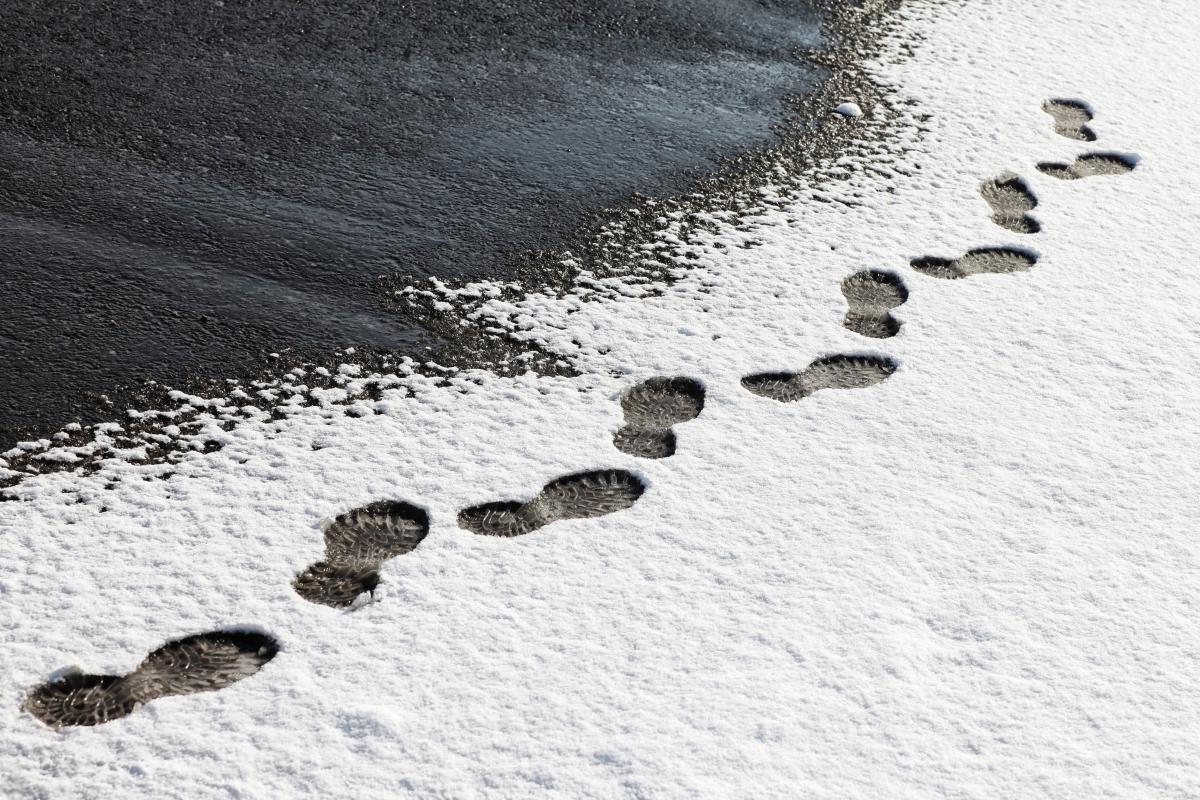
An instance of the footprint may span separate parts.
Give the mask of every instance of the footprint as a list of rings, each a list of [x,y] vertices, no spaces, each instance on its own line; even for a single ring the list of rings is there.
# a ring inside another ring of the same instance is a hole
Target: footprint
[[[1023,179],[1011,173],[1005,173],[1000,176],[983,184],[980,190],[982,196],[992,210],[992,220],[997,224],[1011,231],[1032,234],[1040,231],[1040,224],[1028,212],[1036,207],[1038,201]]]
[[[887,272],[875,270],[864,270],[843,279],[841,290],[849,306],[843,322],[843,326],[861,335],[873,338],[891,338],[899,331],[900,323],[888,312],[906,302],[909,293],[898,275]]]
[[[505,501],[482,504],[462,510],[457,517],[459,526],[480,535],[511,537],[526,534],[558,520],[599,517],[632,507],[644,491],[645,485],[632,473],[622,470],[599,470],[577,473],[556,479],[545,485],[538,495],[527,502]]]
[[[898,365],[890,357],[835,355],[816,360],[800,373],[782,372],[756,374],[747,376],[742,379],[743,386],[752,393],[782,402],[790,402],[802,399],[822,389],[844,389],[863,388],[880,383],[894,373]]]
[[[969,251],[959,259],[948,259],[933,257],[926,257],[915,259],[910,263],[914,270],[933,277],[948,279],[957,279],[985,273],[1008,273],[1028,270],[1037,263],[1037,257],[1030,252],[1011,248],[980,248]]]
[[[254,674],[278,653],[278,643],[265,634],[233,631],[217,631],[188,637],[168,643],[149,654],[137,668],[126,676],[71,674],[37,687],[27,695],[22,707],[44,723],[52,727],[97,725],[126,716],[138,705],[161,697],[219,690]]]
[[[1056,133],[1067,138],[1090,142],[1096,139],[1094,132],[1085,124],[1094,118],[1092,111],[1087,105],[1079,101],[1060,99],[1052,99],[1044,102],[1042,107],[1044,111],[1052,116]]]
[[[700,383],[692,379],[683,377],[653,377],[623,392],[620,400],[626,424],[614,434],[613,441],[616,448],[628,454],[645,458],[666,458],[676,453],[676,439],[671,426],[696,418],[704,408],[705,392]]]
[[[339,516],[324,528],[326,558],[311,565],[293,581],[293,587],[300,596],[311,602],[338,608],[350,606],[363,592],[373,592],[380,582],[379,570],[385,560],[411,552],[427,535],[429,528],[428,514],[422,509],[404,502],[380,501],[350,511]]]
[[[1089,153],[1076,158],[1073,163],[1045,162],[1037,164],[1037,169],[1043,173],[1062,180],[1074,180],[1093,176],[1118,175],[1133,171],[1137,162],[1137,157],[1129,154],[1111,153]]]

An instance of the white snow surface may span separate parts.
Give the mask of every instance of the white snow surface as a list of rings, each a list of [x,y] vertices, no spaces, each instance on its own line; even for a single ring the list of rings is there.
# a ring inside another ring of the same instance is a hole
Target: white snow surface
[[[249,422],[228,433],[222,452],[188,459],[165,481],[162,466],[127,463],[90,477],[54,472],[21,484],[22,503],[0,503],[0,795],[25,798],[534,797],[589,798],[1194,798],[1200,795],[1200,513],[1197,506],[1200,401],[1200,165],[1195,154],[1198,21],[1191,1],[915,4],[904,10],[904,40],[921,35],[911,59],[895,51],[871,67],[902,102],[905,154],[874,170],[868,160],[847,160],[848,179],[820,192],[854,197],[855,206],[802,199],[756,218],[749,250],[743,233],[726,227],[662,296],[591,303],[533,296],[513,312],[522,330],[586,368],[587,378],[481,378],[463,394],[406,379],[418,396],[381,401],[387,413],[358,418],[312,410],[283,423]],[[219,692],[161,699],[105,726],[52,731],[19,709],[24,693],[64,666],[120,675],[167,639],[234,625],[253,625],[279,638],[283,651],[258,674]],[[319,522],[368,501],[393,498],[427,507],[434,525],[419,549],[385,564],[378,600],[348,613],[306,603],[290,587],[292,576],[322,554]],[[458,509],[489,500],[528,498],[551,477],[602,466],[634,469],[650,487],[634,508],[601,519],[564,521],[517,539],[480,538],[456,527]],[[658,374],[694,376],[708,387],[704,414],[678,427],[676,456],[642,461],[613,448],[621,388]],[[883,384],[782,404],[746,393],[738,379],[749,372],[801,368],[822,354],[887,353],[901,368]],[[841,278],[866,267],[898,271],[911,291],[897,338],[867,341],[842,327]],[[914,273],[908,260],[1004,243],[1035,249],[1041,261],[1029,272],[944,281]],[[978,185],[1008,169],[1025,177],[1038,198],[1039,235],[1012,234],[992,223]],[[1034,166],[1096,150],[1137,154],[1135,172],[1059,182]],[[1096,111],[1094,144],[1059,137],[1040,105],[1050,97],[1082,98]]]

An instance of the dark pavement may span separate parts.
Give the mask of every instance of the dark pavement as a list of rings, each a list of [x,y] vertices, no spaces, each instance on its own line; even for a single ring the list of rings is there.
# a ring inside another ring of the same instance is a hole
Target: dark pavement
[[[455,277],[495,275],[507,252],[551,245],[593,211],[635,192],[668,192],[717,156],[772,139],[769,127],[783,115],[782,95],[804,92],[818,76],[794,57],[795,49],[820,45],[815,14],[805,0],[614,0],[596,3],[464,0],[293,2],[278,0],[94,0],[8,0],[0,27],[0,357],[0,448],[31,430],[47,433],[74,419],[91,418],[84,397],[148,377],[171,383],[190,373],[220,378],[260,364],[265,352],[289,347],[322,352],[349,345],[412,349],[424,334],[380,307],[371,290],[376,276],[397,272]]]

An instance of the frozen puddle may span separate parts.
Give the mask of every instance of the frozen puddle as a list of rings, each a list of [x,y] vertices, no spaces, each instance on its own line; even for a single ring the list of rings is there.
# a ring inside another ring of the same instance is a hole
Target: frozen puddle
[[[892,125],[887,138],[828,166],[822,183],[787,175],[747,197],[742,215],[714,213],[645,247],[680,266],[674,284],[607,278],[573,292],[513,297],[491,287],[436,287],[468,317],[570,360],[583,377],[356,375],[276,417],[264,412],[212,435],[221,451],[171,466],[115,463],[95,475],[46,474],[20,485],[21,503],[2,503],[7,713],[0,751],[15,796],[77,796],[80,780],[99,796],[220,796],[883,797],[1194,797],[1199,791],[1200,694],[1196,690],[1196,452],[1200,452],[1200,294],[1190,262],[1200,174],[1177,131],[1195,128],[1188,43],[1199,33],[1182,2],[1111,19],[1082,1],[1043,10],[1007,2],[947,9],[915,2],[903,17],[919,47],[870,67],[897,87],[852,125]],[[1138,169],[1098,168],[1084,132]],[[1059,181],[1045,165],[1118,175],[1108,181]],[[1046,98],[1086,97],[1071,113]],[[324,392],[359,410],[319,402]],[[266,634],[236,633],[247,619]]]

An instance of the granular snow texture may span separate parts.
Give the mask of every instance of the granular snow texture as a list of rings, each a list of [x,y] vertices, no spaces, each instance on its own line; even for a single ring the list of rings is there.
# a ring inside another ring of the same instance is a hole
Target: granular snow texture
[[[1197,553],[1200,416],[1200,287],[1193,239],[1200,228],[1200,169],[1194,153],[1197,20],[1192,3],[996,2],[907,5],[899,44],[871,70],[895,89],[891,101],[845,124],[893,114],[900,129],[893,151],[838,164],[846,178],[751,219],[750,233],[717,222],[680,279],[657,296],[583,304],[570,295],[483,307],[584,370],[583,378],[464,376],[456,393],[409,376],[414,398],[385,395],[363,419],[313,408],[284,421],[248,423],[227,433],[222,451],[174,466],[115,465],[90,478],[59,472],[24,481],[20,501],[1,504],[0,784],[8,797],[324,797],[1193,798],[1200,795],[1200,560]],[[26,692],[70,664],[92,674],[126,675],[165,641],[249,624],[277,639],[280,652],[256,674],[218,691],[160,698],[107,725],[54,731],[20,709]],[[320,521],[385,499],[426,508],[432,524],[420,547],[383,563],[375,595],[343,611],[306,602],[291,587],[295,575],[324,555]],[[600,517],[560,520],[517,538],[477,536],[456,526],[460,510],[501,499],[527,501],[554,478],[588,470],[630,470],[647,486],[635,505]],[[703,414],[676,427],[673,456],[643,460],[614,448],[623,391],[652,376],[692,377],[705,387]],[[792,372],[833,354],[897,362],[887,381],[780,403],[745,390],[745,375]],[[868,338],[844,326],[843,279],[868,268],[897,273],[908,291],[893,338]],[[912,260],[1015,246],[1038,255],[1030,270],[943,280],[912,270]],[[1037,201],[1038,234],[997,227],[979,186],[1005,172],[1021,177]],[[1137,154],[1133,172],[1061,181],[1036,169],[1095,151]],[[1046,100],[1086,102],[1095,143],[1058,134]],[[919,34],[911,59],[899,51]]]

